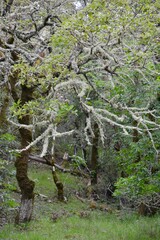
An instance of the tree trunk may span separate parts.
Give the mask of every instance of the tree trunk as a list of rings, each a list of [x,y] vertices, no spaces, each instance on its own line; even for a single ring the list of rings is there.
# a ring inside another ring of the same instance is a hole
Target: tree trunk
[[[53,165],[52,172],[53,179],[57,188],[58,192],[58,200],[60,201],[64,201],[64,193],[63,186],[62,182],[60,182],[57,176],[55,169],[55,168]]]
[[[26,151],[19,154],[21,155],[17,157],[15,165],[16,169],[16,175],[17,181],[21,191],[22,196],[21,197],[21,202],[18,214],[17,215],[15,221],[17,223],[21,223],[26,222],[31,220],[32,213],[33,209],[34,197],[34,189],[35,183],[28,178],[28,164],[29,152],[31,151]],[[14,71],[9,75],[10,91],[11,95],[14,100],[16,104],[19,100],[22,107],[25,103],[26,103],[32,100],[33,98],[34,87],[27,87],[27,85],[21,85],[21,88],[17,88],[16,83],[17,85],[20,70],[21,69]],[[19,130],[21,138],[21,147],[22,149],[26,147],[32,140],[32,134],[30,131],[23,128],[20,128]],[[28,125],[30,122],[30,118],[29,114],[25,114],[27,115],[20,117],[22,118],[18,118],[19,123],[22,124]],[[5,9],[4,10],[3,15],[10,11],[10,8],[13,2],[13,0],[8,0],[10,1],[3,1],[7,4]],[[13,51],[11,53],[12,60],[15,62],[19,59],[17,52]],[[8,44],[12,44],[14,41],[13,35],[12,37],[6,40]],[[7,49],[8,47],[6,44],[0,41],[0,45]],[[21,92],[21,96],[19,96],[19,92]]]
[[[28,152],[24,152],[20,155],[22,156],[17,157],[16,164],[15,162],[16,170],[16,177],[18,182],[19,188],[20,186],[22,196],[21,197],[21,202],[18,214],[16,217],[16,223],[23,223],[31,220],[33,208],[34,198],[34,189],[35,183],[29,179],[27,175],[28,169]]]
[[[22,196],[21,197],[21,202],[18,214],[16,218],[16,223],[23,223],[31,220],[33,210],[34,198],[34,189],[35,183],[31,180],[28,177],[28,163],[29,155],[30,151],[28,150],[23,152],[17,157],[15,165],[16,169],[16,176],[19,187],[20,187]],[[21,138],[21,147],[22,149],[26,147],[32,140],[32,135],[31,131],[28,130],[23,128],[20,128],[19,130]],[[27,88],[26,86],[22,86],[21,89],[22,89],[21,96],[20,100],[22,105],[31,100],[32,100],[32,96],[33,90],[32,88]],[[27,125],[31,122],[30,121],[29,115],[26,115],[21,118],[18,119],[19,123]]]
[[[52,167],[53,165],[52,170],[52,174],[54,182],[57,188],[58,194],[58,200],[60,201],[64,201],[65,197],[64,199],[64,191],[62,182],[60,181],[56,173],[55,167],[54,164],[54,159],[52,159]]]
[[[95,135],[93,139],[91,154],[91,185],[97,184],[97,173],[98,157],[98,146],[99,132],[98,125],[96,122],[94,125],[94,135]]]

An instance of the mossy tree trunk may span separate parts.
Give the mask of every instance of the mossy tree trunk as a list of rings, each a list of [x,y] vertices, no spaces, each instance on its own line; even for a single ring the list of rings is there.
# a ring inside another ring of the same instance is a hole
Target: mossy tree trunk
[[[33,210],[34,198],[34,186],[35,186],[34,182],[29,179],[28,176],[27,172],[28,172],[28,151],[24,152],[18,157],[17,158],[15,165],[16,167],[16,177],[18,182],[19,188],[20,186],[22,196],[21,197],[21,202],[20,206],[19,211],[16,217],[16,223],[23,223],[31,220]]]
[[[51,161],[52,169],[52,174],[54,182],[57,188],[58,194],[58,200],[60,201],[64,201],[65,200],[64,195],[64,189],[63,184],[59,179],[56,173],[55,167],[54,164],[54,158],[52,158],[52,163]]]
[[[58,177],[55,170],[55,169],[54,165],[52,169],[52,174],[54,182],[57,188],[58,194],[58,200],[60,201],[64,201],[65,197],[64,199],[64,194],[63,185],[61,181],[59,181]]]
[[[33,209],[34,197],[34,189],[35,183],[28,178],[28,162],[30,150],[29,152],[28,150],[23,152],[17,157],[15,164],[16,170],[16,175],[17,181],[21,191],[22,196],[21,197],[21,202],[20,206],[19,211],[16,217],[16,223],[21,223],[26,222],[31,220],[32,213]],[[15,103],[20,102],[21,106],[22,106],[33,99],[33,97],[34,87],[28,87],[27,84],[27,78],[25,83],[19,87],[15,86],[18,82],[19,75],[20,69],[12,72],[9,76],[9,87],[8,89]],[[32,140],[32,133],[28,130],[24,128],[20,128],[19,130],[21,139],[21,148],[24,149]],[[18,123],[26,125],[30,124],[30,117],[28,112],[27,114],[22,116],[18,118]],[[4,1],[7,3],[3,13],[4,15],[11,10],[10,9],[10,8],[13,2],[12,0],[10,1]],[[19,55],[16,51],[12,51],[11,54],[12,61],[16,63],[19,59]],[[7,41],[8,44],[13,44],[14,40],[14,36],[11,36]],[[7,49],[9,47],[4,43],[3,43],[0,38],[0,46]]]
[[[93,128],[94,134],[96,136],[94,136],[92,144],[91,155],[91,185],[93,185],[97,184],[97,176],[98,160],[98,146],[99,134],[99,130],[98,125],[96,122],[94,125],[94,130]]]
[[[16,218],[16,223],[21,223],[26,222],[31,220],[33,210],[34,198],[34,189],[35,183],[31,180],[28,177],[28,163],[29,155],[30,151],[28,150],[23,152],[22,152],[20,156],[18,156],[15,164],[16,168],[16,177],[18,182],[19,188],[20,186],[22,196],[21,199],[21,204],[19,210],[19,212]],[[31,131],[28,130],[23,128],[20,128],[19,130],[21,138],[21,148],[24,149],[32,140],[32,135]],[[20,98],[22,106],[27,102],[32,100],[33,90],[33,88],[30,88],[24,85],[22,86],[21,87],[21,98]],[[29,125],[30,122],[30,118],[29,114],[18,119],[19,123],[22,124]]]
[[[30,150],[26,150],[28,151],[23,151],[17,158],[15,163],[16,171],[16,175],[17,181],[21,191],[22,196],[21,197],[21,202],[20,206],[19,211],[16,217],[16,223],[23,223],[31,220],[33,210],[34,198],[34,189],[35,183],[31,180],[28,177],[28,162]],[[10,80],[12,88],[11,90],[13,99],[14,99],[16,103],[19,99],[20,101],[22,106],[29,101],[33,100],[32,99],[33,92],[33,88],[25,86],[25,85],[21,86],[21,95],[19,98],[15,89],[15,85],[17,74],[13,74]],[[24,128],[20,128],[19,130],[21,138],[21,148],[24,149],[32,140],[32,134],[29,130]],[[30,122],[30,118],[29,114],[27,114],[18,119],[19,123],[22,124],[28,125]]]

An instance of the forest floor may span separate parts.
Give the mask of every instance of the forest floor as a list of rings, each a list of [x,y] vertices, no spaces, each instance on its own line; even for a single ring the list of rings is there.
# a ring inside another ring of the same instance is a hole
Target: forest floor
[[[5,210],[1,215],[0,220],[2,221],[0,231],[0,239],[13,240],[63,240],[67,239],[72,240],[89,240],[93,239],[98,240],[160,240],[160,215],[156,215],[153,217],[141,217],[130,211],[125,209],[121,210],[118,210],[115,204],[110,204],[104,201],[100,201],[95,202],[84,197],[83,193],[86,186],[86,182],[83,178],[74,176],[68,173],[58,173],[59,176],[64,185],[65,195],[67,198],[67,203],[58,202],[56,189],[53,182],[50,168],[47,166],[30,163],[29,170],[29,177],[34,180],[36,184],[35,193],[35,204],[34,208],[33,219],[30,223],[18,225],[14,225],[14,219],[19,200],[20,200],[20,193],[15,191],[11,191],[10,207]],[[15,178],[14,176],[11,190],[17,188]]]

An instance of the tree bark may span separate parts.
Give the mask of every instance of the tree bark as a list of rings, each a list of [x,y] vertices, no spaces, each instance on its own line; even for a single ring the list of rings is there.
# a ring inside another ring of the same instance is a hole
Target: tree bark
[[[58,194],[58,200],[60,201],[64,201],[65,200],[64,195],[64,190],[62,182],[60,181],[56,173],[56,170],[54,164],[54,159],[52,159],[52,174],[54,182],[57,188]]]
[[[98,148],[99,132],[98,125],[96,122],[94,125],[94,135],[95,135],[93,139],[91,154],[91,185],[93,185],[97,184],[97,173],[98,157]]]
[[[58,191],[58,200],[60,201],[64,201],[65,197],[64,199],[64,191],[62,182],[60,182],[56,173],[55,168],[53,165],[52,172],[53,179]]]
[[[30,151],[28,150],[23,152],[17,157],[15,165],[16,169],[16,175],[17,181],[21,191],[22,196],[21,197],[21,202],[18,214],[15,221],[17,224],[22,223],[30,221],[32,216],[34,200],[34,189],[35,183],[31,180],[28,177],[28,163],[29,155]],[[32,134],[29,130],[22,128],[19,129],[19,130],[21,138],[21,147],[22,149],[26,147],[32,140]],[[25,86],[21,86],[21,90],[22,90],[21,94],[21,98],[20,98],[22,106],[27,102],[31,100],[32,100],[33,89]],[[21,118],[18,119],[19,123],[27,125],[31,122],[30,121],[29,115],[26,115]]]
[[[17,223],[21,223],[26,222],[31,220],[32,213],[33,209],[34,197],[34,186],[35,186],[34,182],[29,179],[28,176],[28,164],[29,152],[31,151],[25,151],[20,154],[17,158],[15,163],[16,171],[16,175],[17,181],[21,191],[22,196],[21,197],[21,202],[18,214],[17,215],[15,221]],[[20,69],[19,70],[13,71],[9,76],[10,89],[10,93],[15,103],[17,103],[20,99],[20,102],[21,106],[22,106],[29,101],[30,101],[34,98],[32,96],[34,91],[34,87],[27,87],[27,85],[21,85],[20,89],[15,84],[19,81],[18,80]],[[22,149],[26,147],[32,140],[32,135],[30,131],[23,128],[20,128],[19,130],[21,138],[21,147]],[[27,114],[21,117],[18,118],[19,123],[22,124],[28,125],[30,122],[30,118],[29,114]],[[7,12],[9,12],[11,6],[13,2],[13,0],[8,0],[10,1],[4,1],[6,4],[6,8],[4,9],[3,16],[5,16]],[[18,53],[14,51],[11,52],[11,57],[14,62],[16,62],[19,58]],[[0,46],[1,46],[6,49],[9,47],[0,39]],[[6,40],[8,44],[12,44],[14,41],[13,35],[12,37]]]
[[[26,222],[31,220],[33,210],[34,198],[34,189],[35,183],[29,179],[27,174],[28,170],[28,152],[23,152],[17,159],[15,164],[16,168],[16,175],[17,181],[21,191],[22,196],[21,197],[21,202],[18,214],[16,217],[16,220],[15,220],[17,224]]]

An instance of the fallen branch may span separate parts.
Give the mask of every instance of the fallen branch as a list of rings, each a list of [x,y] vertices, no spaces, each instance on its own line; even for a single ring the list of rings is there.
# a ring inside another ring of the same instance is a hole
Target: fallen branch
[[[87,200],[83,198],[78,195],[78,193],[76,193],[75,197],[83,203],[87,202],[85,201]]]

